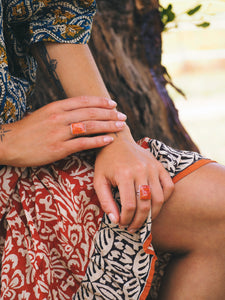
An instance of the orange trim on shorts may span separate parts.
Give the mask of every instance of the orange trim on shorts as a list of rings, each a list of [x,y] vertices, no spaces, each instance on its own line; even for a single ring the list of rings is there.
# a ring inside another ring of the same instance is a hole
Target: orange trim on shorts
[[[139,299],[141,300],[145,300],[147,297],[149,293],[151,286],[155,270],[155,263],[157,259],[157,257],[154,253],[153,259],[152,257],[151,268],[149,275],[147,279],[146,284],[142,293]]]
[[[145,300],[147,297],[149,293],[151,286],[155,270],[155,263],[157,259],[157,257],[154,251],[148,248],[151,243],[152,239],[152,235],[150,234],[143,245],[143,249],[147,254],[151,254],[153,255],[150,272],[147,279],[145,286],[142,293],[140,297],[140,300]],[[202,166],[215,161],[208,159],[200,159],[179,173],[173,178],[173,182],[175,183],[189,174],[196,170]]]
[[[202,166],[207,164],[210,163],[215,162],[215,161],[208,159],[201,159],[197,161],[179,173],[172,179],[173,183],[175,183],[179,181],[181,179],[188,175]]]
[[[151,287],[152,282],[155,270],[155,263],[157,259],[157,257],[154,251],[155,250],[149,249],[149,245],[151,244],[152,239],[152,235],[150,232],[150,234],[146,240],[143,245],[143,249],[145,253],[153,255],[151,264],[150,269],[150,271],[144,288],[139,299],[141,300],[145,300],[149,293],[149,291]]]

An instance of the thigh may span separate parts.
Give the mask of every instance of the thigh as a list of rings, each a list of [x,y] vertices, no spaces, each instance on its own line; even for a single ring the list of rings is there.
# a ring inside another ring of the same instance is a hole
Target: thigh
[[[224,241],[225,223],[225,167],[215,163],[210,163],[201,167],[183,178],[175,184],[175,189],[170,199],[166,202],[157,218],[153,221],[152,228],[153,245],[156,251],[160,251],[183,252],[190,251],[198,246],[206,248],[212,244],[222,240],[222,234]]]

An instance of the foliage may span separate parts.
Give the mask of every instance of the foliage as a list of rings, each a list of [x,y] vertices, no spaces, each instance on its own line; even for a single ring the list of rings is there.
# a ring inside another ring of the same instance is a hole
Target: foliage
[[[178,27],[178,24],[180,15],[178,15],[174,12],[173,7],[174,6],[170,3],[167,7],[163,7],[161,4],[159,9],[163,26],[164,31],[168,30],[169,28],[170,27]],[[182,13],[184,15],[189,16],[187,17],[192,17],[197,13],[199,12],[203,5],[199,4],[198,5]],[[209,22],[205,21],[197,20],[197,22],[195,22],[195,26],[205,28],[209,26],[210,24]],[[174,26],[167,26],[169,25],[173,25]]]

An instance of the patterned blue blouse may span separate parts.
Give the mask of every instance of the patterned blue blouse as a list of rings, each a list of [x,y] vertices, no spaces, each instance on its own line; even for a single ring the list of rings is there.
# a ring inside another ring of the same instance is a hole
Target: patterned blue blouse
[[[28,109],[26,98],[31,92],[35,83],[36,73],[36,62],[29,51],[32,44],[43,41],[65,43],[87,43],[89,39],[93,17],[96,11],[96,4],[95,0],[0,0],[0,124],[14,122],[22,118]]]

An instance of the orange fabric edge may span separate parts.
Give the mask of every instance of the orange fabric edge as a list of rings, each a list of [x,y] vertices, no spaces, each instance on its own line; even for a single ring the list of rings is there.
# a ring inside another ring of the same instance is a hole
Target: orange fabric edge
[[[150,249],[148,249],[148,245],[151,243],[152,239],[152,235],[151,232],[149,236],[146,240],[143,245],[143,249],[147,254],[151,254],[153,255],[151,264],[150,269],[150,271],[144,288],[139,299],[141,300],[145,300],[148,295],[149,291],[151,287],[152,282],[155,270],[155,263],[157,259],[157,257],[154,251]]]
[[[150,272],[147,279],[145,286],[142,293],[140,297],[140,300],[145,300],[147,297],[149,293],[151,286],[155,270],[155,263],[157,259],[157,257],[154,251],[148,249],[148,245],[151,243],[152,239],[152,235],[150,234],[143,245],[143,249],[146,253],[151,254],[153,255]],[[178,182],[178,181],[186,176],[196,170],[202,166],[207,164],[210,163],[217,162],[209,159],[202,159],[197,161],[179,173],[172,179],[174,184],[175,183]]]
[[[183,178],[188,175],[202,166],[207,164],[209,163],[216,162],[210,159],[201,159],[197,161],[179,173],[172,179],[173,183],[175,183],[182,179]]]
[[[156,255],[154,254],[153,258],[152,259],[151,268],[149,276],[148,276],[146,284],[144,289],[140,297],[140,300],[145,300],[147,297],[149,293],[151,286],[155,270],[155,263],[157,259]]]

